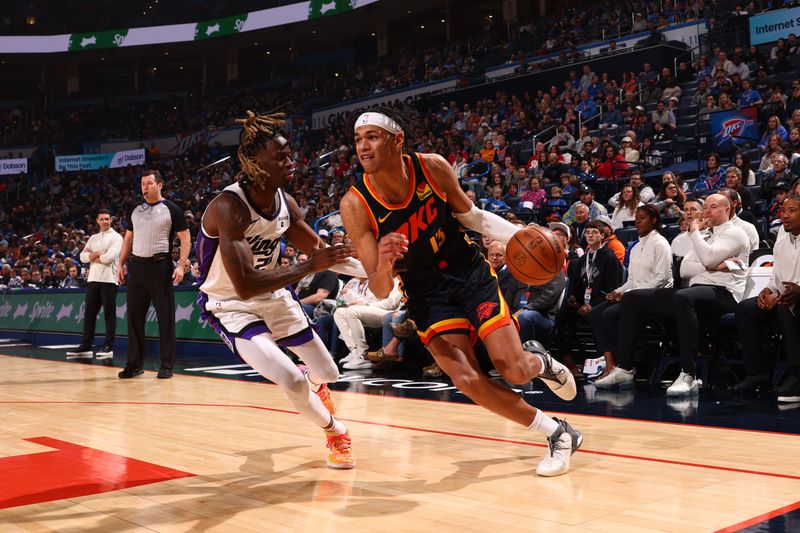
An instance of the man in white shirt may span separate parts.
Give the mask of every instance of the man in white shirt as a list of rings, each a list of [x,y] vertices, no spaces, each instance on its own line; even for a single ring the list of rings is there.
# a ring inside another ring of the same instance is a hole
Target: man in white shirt
[[[791,195],[783,201],[781,221],[785,230],[774,246],[774,263],[771,280],[757,297],[746,299],[739,303],[736,309],[736,318],[745,358],[746,377],[733,388],[738,392],[756,390],[760,388],[769,388],[771,377],[761,364],[763,353],[759,340],[760,333],[766,324],[778,324],[783,337],[782,346],[789,366],[782,382],[776,389],[779,402],[800,402],[800,310],[797,305],[800,300],[800,195]]]
[[[102,306],[105,322],[105,338],[102,349],[97,351],[96,356],[98,360],[113,358],[113,345],[115,337],[116,323],[117,267],[123,239],[121,235],[111,228],[111,216],[109,211],[100,209],[96,221],[100,231],[90,237],[80,255],[81,262],[89,264],[88,285],[85,302],[84,327],[81,344],[76,350],[67,352],[67,359],[89,359],[93,357],[92,347],[97,315]]]
[[[737,191],[731,188],[724,187],[719,190],[719,194],[726,196],[730,202],[729,219],[733,225],[742,229],[747,236],[750,247],[750,253],[756,252],[760,245],[760,239],[757,228],[751,223],[737,216],[737,212],[741,206],[741,197]]]
[[[697,198],[687,199],[684,203],[683,216],[687,226],[696,218],[702,219],[704,200]],[[678,234],[672,241],[671,250],[673,255],[682,258],[692,249],[692,244],[689,231]]]
[[[393,289],[385,299],[377,299],[368,288],[368,282],[366,278],[352,278],[342,290],[342,305],[335,310],[333,317],[340,335],[350,353],[339,361],[343,368],[350,370],[371,368],[373,363],[366,357],[369,349],[366,337],[365,327],[376,328],[382,327],[384,315],[389,312],[395,311],[399,306],[402,298],[402,294],[399,288],[399,278],[395,278]]]
[[[641,316],[647,314],[663,319],[675,319],[682,372],[666,392],[670,396],[683,396],[697,391],[702,384],[701,380],[695,379],[696,368],[695,363],[699,334],[698,310],[707,318],[734,311],[738,302],[744,294],[746,277],[746,262],[749,255],[749,242],[743,230],[734,226],[728,219],[730,204],[725,195],[713,194],[707,198],[702,219],[696,218],[691,221],[689,231],[692,247],[681,263],[680,272],[683,279],[688,281],[688,287],[680,289],[645,289],[629,292],[622,301],[617,356],[618,361],[631,361]],[[731,265],[740,267],[733,270],[728,269]]]

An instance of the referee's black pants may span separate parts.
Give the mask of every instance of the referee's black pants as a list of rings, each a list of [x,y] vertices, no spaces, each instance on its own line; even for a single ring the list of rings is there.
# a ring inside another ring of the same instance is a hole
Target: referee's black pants
[[[161,368],[172,370],[174,365],[176,356],[175,337],[175,310],[174,293],[172,287],[172,276],[173,270],[172,261],[167,258],[160,260],[143,260],[132,257],[128,265],[127,318],[129,343],[127,365],[135,369],[143,369],[145,360],[144,349],[146,316],[151,302],[155,310],[158,323],[160,339]]]
[[[113,346],[116,330],[116,305],[117,285],[114,283],[98,282],[89,282],[85,302],[84,325],[81,347],[88,347],[92,346],[95,333],[97,315],[101,307],[104,311],[105,327],[105,337],[104,346]]]

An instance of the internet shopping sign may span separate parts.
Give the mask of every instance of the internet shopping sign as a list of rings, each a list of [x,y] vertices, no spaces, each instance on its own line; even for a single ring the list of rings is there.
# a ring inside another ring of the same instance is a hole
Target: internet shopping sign
[[[755,143],[760,139],[757,109],[754,105],[743,109],[728,111],[715,112],[711,114],[711,129],[714,150],[721,152],[728,152],[748,142]]]
[[[790,33],[798,34],[800,31],[800,7],[771,11],[760,15],[752,16],[749,21],[750,44],[754,46],[762,44],[776,41],[780,38],[787,38]]]
[[[55,157],[55,171],[65,171],[96,170],[104,168],[119,168],[127,166],[136,166],[145,164],[145,149],[130,150],[107,153],[61,156]]]

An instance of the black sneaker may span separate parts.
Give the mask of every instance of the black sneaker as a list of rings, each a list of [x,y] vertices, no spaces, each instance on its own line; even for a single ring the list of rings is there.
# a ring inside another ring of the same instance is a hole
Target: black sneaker
[[[91,346],[86,345],[82,345],[74,350],[66,352],[66,359],[70,360],[77,359],[90,359],[94,356]]]
[[[96,359],[100,360],[113,359],[113,347],[110,345],[106,345],[101,349],[96,352]]]
[[[789,403],[800,402],[800,377],[795,373],[789,373],[783,380],[776,389],[778,402]]]
[[[143,374],[143,369],[136,369],[131,366],[126,366],[122,371],[117,374],[120,379],[129,379]]]
[[[756,375],[749,375],[733,386],[732,390],[735,392],[748,392],[768,389],[772,378],[767,374],[758,374]]]
[[[157,377],[159,379],[169,379],[169,378],[173,377],[173,373],[172,369],[160,368],[158,372]]]

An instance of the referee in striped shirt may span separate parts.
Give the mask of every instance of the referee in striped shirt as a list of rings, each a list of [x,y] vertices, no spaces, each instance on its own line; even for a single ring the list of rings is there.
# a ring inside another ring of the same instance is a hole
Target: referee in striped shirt
[[[132,378],[143,373],[145,328],[146,317],[151,301],[156,312],[160,338],[161,365],[157,377],[161,379],[172,378],[175,359],[175,304],[172,286],[180,283],[187,263],[191,244],[190,233],[181,209],[177,205],[162,197],[163,178],[157,170],[145,171],[141,179],[141,185],[144,201],[134,209],[129,218],[129,226],[124,237],[117,276],[120,285],[125,283],[124,264],[128,265],[127,313],[128,337],[128,353],[126,367],[118,375],[120,379]],[[180,255],[177,266],[173,268],[171,257],[171,245],[176,234],[180,240]]]

